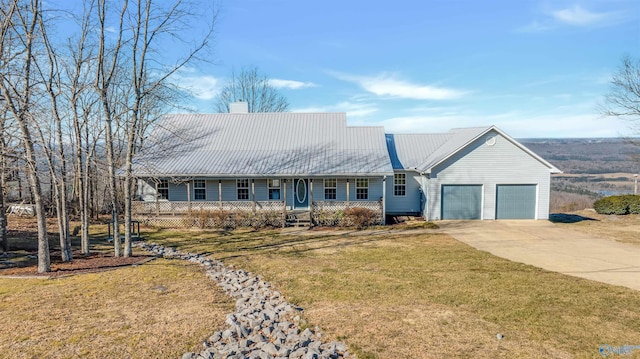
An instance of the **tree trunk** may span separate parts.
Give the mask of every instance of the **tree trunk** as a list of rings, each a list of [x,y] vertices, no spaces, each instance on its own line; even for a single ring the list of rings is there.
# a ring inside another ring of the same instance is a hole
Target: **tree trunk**
[[[6,176],[6,172],[7,166],[5,154],[6,154],[6,145],[4,136],[6,112],[4,113],[0,123],[0,132],[4,138],[0,138],[0,239],[2,242],[2,248],[5,253],[8,252],[7,223],[6,217],[5,200]]]
[[[0,178],[0,239],[2,242],[2,248],[5,253],[8,252],[7,224],[6,217],[5,205],[4,194],[5,185],[4,162],[4,155],[2,159],[3,164],[1,169]]]
[[[29,173],[29,178],[31,186],[31,192],[33,196],[35,204],[37,222],[38,242],[38,273],[50,272],[50,261],[49,246],[46,225],[46,218],[45,209],[43,203],[41,184],[36,169],[37,164],[31,134],[26,123],[27,119],[23,117],[18,121],[20,126],[23,137],[26,153],[26,167]]]

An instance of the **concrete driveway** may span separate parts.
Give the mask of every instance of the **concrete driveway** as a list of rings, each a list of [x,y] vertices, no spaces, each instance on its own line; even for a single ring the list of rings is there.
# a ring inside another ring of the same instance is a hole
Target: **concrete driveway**
[[[512,261],[524,263],[560,273],[640,290],[640,247],[600,238],[565,228],[547,221],[443,221],[437,223],[443,231],[458,240],[478,249]]]

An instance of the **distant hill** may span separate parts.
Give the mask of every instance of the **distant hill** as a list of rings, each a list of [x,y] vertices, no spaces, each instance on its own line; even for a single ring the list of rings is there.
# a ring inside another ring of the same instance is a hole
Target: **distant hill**
[[[518,139],[518,141],[557,167],[565,173],[588,174],[614,173],[618,172],[629,173],[640,173],[640,138],[629,139],[621,138],[537,138],[535,139]]]

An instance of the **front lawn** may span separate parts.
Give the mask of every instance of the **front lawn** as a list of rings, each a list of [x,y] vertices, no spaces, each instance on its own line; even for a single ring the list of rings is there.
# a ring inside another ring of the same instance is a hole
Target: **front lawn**
[[[206,252],[219,259],[262,275],[284,293],[289,300],[305,308],[305,317],[311,325],[318,325],[327,336],[344,341],[362,358],[430,358],[453,357],[487,358],[502,357],[601,357],[598,351],[601,344],[620,345],[640,343],[640,292],[545,271],[537,268],[504,260],[474,249],[443,234],[423,231],[393,232],[340,232],[304,231],[280,236],[277,231],[220,233],[212,232],[177,232],[163,230],[148,234],[148,239],[192,251]],[[503,334],[505,339],[497,340],[497,333]]]

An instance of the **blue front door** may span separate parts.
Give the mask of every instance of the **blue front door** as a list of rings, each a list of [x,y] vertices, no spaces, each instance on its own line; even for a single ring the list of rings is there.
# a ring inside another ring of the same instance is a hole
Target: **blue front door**
[[[294,196],[294,208],[305,208],[305,209],[309,207],[308,185],[308,181],[305,179],[297,179],[293,182],[295,187],[294,190],[295,195]]]

